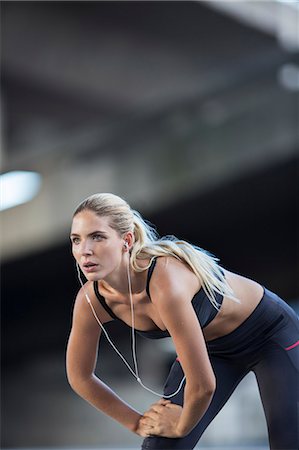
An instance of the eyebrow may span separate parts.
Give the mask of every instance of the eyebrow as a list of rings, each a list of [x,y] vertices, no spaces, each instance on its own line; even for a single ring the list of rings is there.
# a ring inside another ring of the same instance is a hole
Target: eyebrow
[[[100,234],[107,235],[107,233],[105,231],[97,230],[95,231],[94,231],[88,234],[87,236],[89,237],[95,234]],[[75,233],[71,233],[70,236],[71,237],[79,237],[80,235]]]

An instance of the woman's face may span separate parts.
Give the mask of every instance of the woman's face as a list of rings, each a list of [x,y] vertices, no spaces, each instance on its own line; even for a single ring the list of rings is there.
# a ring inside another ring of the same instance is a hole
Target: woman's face
[[[115,269],[119,268],[123,257],[124,249],[124,240],[109,224],[109,217],[101,217],[89,210],[83,210],[74,217],[71,230],[72,252],[75,259],[88,280],[93,281],[103,279],[111,274]]]

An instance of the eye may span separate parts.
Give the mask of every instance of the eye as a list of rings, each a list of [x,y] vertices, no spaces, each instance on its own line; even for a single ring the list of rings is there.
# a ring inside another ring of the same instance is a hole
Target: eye
[[[75,245],[79,244],[80,241],[78,237],[74,237],[70,240],[73,242],[71,243]]]
[[[105,238],[103,236],[99,234],[95,234],[94,236],[93,234],[93,239],[97,241],[99,241]]]

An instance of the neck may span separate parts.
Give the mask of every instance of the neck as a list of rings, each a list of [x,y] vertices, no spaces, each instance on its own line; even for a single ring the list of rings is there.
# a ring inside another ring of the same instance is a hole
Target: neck
[[[103,288],[115,294],[121,294],[127,296],[129,292],[128,272],[129,258],[126,258],[126,260],[122,262],[118,269],[108,276],[99,281]],[[136,272],[129,266],[129,274],[131,281],[132,294],[140,293],[144,290],[145,284],[145,272]]]

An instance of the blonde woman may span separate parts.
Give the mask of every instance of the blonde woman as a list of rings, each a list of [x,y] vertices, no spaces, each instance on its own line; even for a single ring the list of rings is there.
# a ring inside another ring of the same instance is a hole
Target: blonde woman
[[[74,213],[71,234],[73,256],[87,280],[78,293],[74,307],[73,320],[67,351],[67,372],[70,385],[85,400],[133,432],[144,438],[142,449],[193,449],[206,428],[226,402],[242,378],[251,370],[256,376],[267,422],[271,449],[299,449],[297,413],[299,369],[299,321],[293,310],[280,298],[256,282],[221,268],[214,257],[201,249],[171,236],[160,238],[152,227],[120,197],[112,194],[94,194],[82,202]],[[128,405],[94,374],[99,340],[105,329],[105,323],[112,320],[123,322],[132,327],[132,344],[134,367],[131,371],[141,385],[135,351],[134,330],[149,338],[172,337],[177,356],[164,387],[163,397],[142,414]]]

